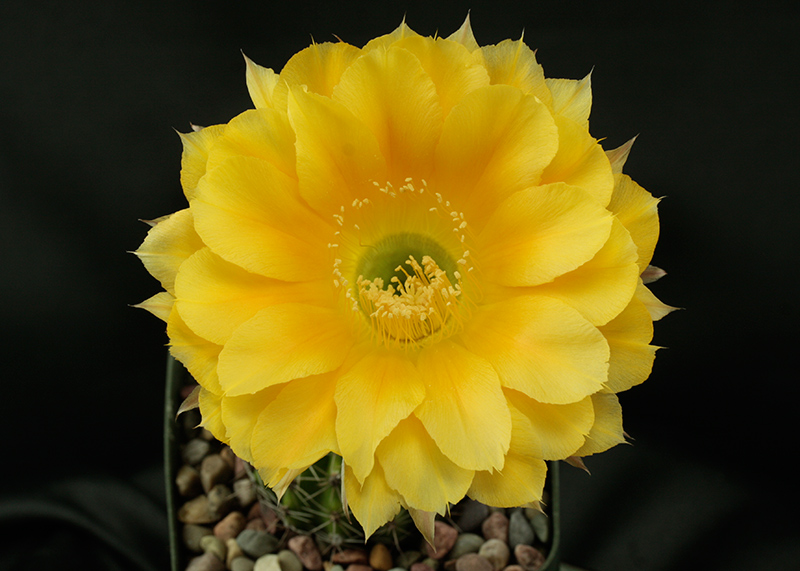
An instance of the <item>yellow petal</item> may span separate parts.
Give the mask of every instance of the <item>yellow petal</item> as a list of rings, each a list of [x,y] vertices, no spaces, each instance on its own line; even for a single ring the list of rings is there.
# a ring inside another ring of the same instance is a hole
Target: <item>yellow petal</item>
[[[646,307],[653,321],[657,321],[679,308],[669,306],[660,301],[641,281],[637,286],[636,292],[636,296]]]
[[[624,433],[622,427],[622,412],[617,396],[610,393],[599,393],[591,396],[594,408],[595,420],[584,445],[575,452],[576,456],[582,457],[606,451],[616,445],[625,442]]]
[[[470,18],[468,13],[463,24],[457,31],[450,35],[447,39],[461,44],[467,48],[471,52],[472,52],[480,47],[475,38],[471,26]]]
[[[615,185],[613,194],[608,207],[626,227],[638,249],[638,262],[641,273],[645,271],[652,258],[659,235],[659,223],[657,207],[659,201],[643,188],[626,175],[618,174],[615,178]]]
[[[381,442],[376,453],[388,485],[401,494],[407,504],[411,508],[443,514],[449,503],[456,503],[464,496],[472,480],[473,472],[456,465],[444,455],[416,416],[412,415],[399,423],[395,430]]]
[[[209,171],[223,163],[228,158],[238,155],[254,157],[268,161],[289,177],[296,178],[295,135],[285,113],[272,109],[247,110],[233,119],[228,123],[223,134],[209,151],[207,165]]]
[[[601,325],[606,323],[622,311],[633,296],[638,280],[637,250],[627,231],[619,221],[614,219],[609,239],[592,259],[574,270],[558,277],[550,283],[537,286],[536,292],[560,299],[575,308],[594,325]]]
[[[608,240],[613,220],[611,214],[580,189],[560,183],[519,191],[508,198],[496,209],[478,238],[481,269],[492,281],[509,286],[532,286],[548,282],[559,276],[575,269],[592,258]]]
[[[443,453],[459,466],[472,470],[480,469],[485,470],[502,468],[504,456],[508,449],[511,430],[510,414],[496,372],[487,361],[451,341],[444,341],[426,348],[420,353],[417,366],[427,390],[426,398],[415,413]]]
[[[386,482],[382,467],[376,463],[371,473],[360,484],[349,465],[345,464],[344,482],[347,502],[355,517],[361,525],[368,539],[377,529],[394,518],[400,511],[402,498],[396,491],[390,488]]]
[[[538,184],[542,171],[554,156],[558,145],[557,132],[552,118],[546,107],[533,96],[526,97],[520,90],[505,86],[491,86],[474,90],[455,106],[445,121],[440,142],[436,150],[436,173],[433,186],[449,197],[459,199],[458,208],[468,212],[469,224],[479,226],[502,200],[519,190]]]
[[[468,349],[489,360],[497,372],[503,386],[517,390],[540,402],[558,404],[576,402],[601,389],[607,377],[609,348],[602,334],[575,310],[562,302],[545,296],[527,295],[477,308],[462,338]]]
[[[594,412],[591,400],[588,396],[574,403],[564,404],[549,404],[541,403],[517,391],[507,389],[503,391],[507,396],[514,423],[511,442],[510,452],[546,460],[558,460],[568,457],[581,447],[594,422]]]
[[[272,386],[251,395],[234,396],[226,396],[222,397],[221,419],[226,428],[228,443],[236,455],[248,462],[253,462],[253,456],[251,450],[251,441],[255,428],[256,423],[263,410],[276,399],[279,393],[286,385],[282,384]]]
[[[221,397],[202,387],[201,386],[198,395],[199,408],[201,413],[202,419],[201,425],[212,433],[216,439],[223,443],[227,443],[226,429],[221,417]]]
[[[185,209],[160,219],[155,226],[151,228],[142,244],[135,253],[142,262],[149,273],[159,280],[166,291],[174,295],[174,281],[179,267],[185,260],[204,245],[194,228],[192,215],[189,209]]]
[[[271,69],[260,66],[256,64],[246,56],[244,56],[246,64],[246,85],[252,101],[257,108],[269,108],[273,107],[273,91],[278,82],[278,75]]]
[[[198,182],[206,172],[206,166],[209,150],[222,135],[226,125],[215,125],[185,134],[179,133],[183,146],[183,151],[181,161],[181,183],[187,200],[191,200],[194,195]]]
[[[305,281],[330,277],[332,257],[325,246],[332,236],[331,228],[300,202],[297,195],[296,182],[286,176],[270,163],[250,157],[231,157],[201,180],[195,198],[190,204],[197,232],[211,249],[226,260],[247,270],[268,277],[290,281]]]
[[[473,56],[467,48],[460,44],[442,39],[434,39],[429,37],[411,36],[395,43],[396,47],[402,48],[410,51],[419,59],[425,71],[434,82],[440,101],[443,118],[447,116],[453,106],[457,103],[467,94],[478,88],[489,85],[489,76],[479,57]]]
[[[524,93],[534,95],[546,105],[550,106],[552,96],[546,84],[542,67],[536,60],[534,52],[520,39],[516,41],[505,40],[496,45],[485,46],[481,49],[492,84],[507,84],[521,89]]]
[[[371,130],[387,163],[390,181],[401,182],[408,176],[420,179],[429,177],[432,167],[433,153],[441,131],[442,111],[434,83],[424,70],[419,60],[407,50],[391,47],[385,50],[377,49],[366,53],[352,64],[342,75],[341,81],[334,89],[332,98],[342,104]]]
[[[371,184],[374,179],[383,182],[386,178],[384,161],[374,135],[342,105],[329,99],[299,90],[293,90],[289,105],[289,117],[297,136],[298,175],[300,193],[313,209],[329,217],[333,213],[338,214],[342,205],[350,205],[354,198],[363,198],[375,188]]]
[[[288,92],[294,87],[304,86],[310,92],[329,97],[340,80],[343,73],[361,53],[360,49],[344,42],[333,43],[329,42],[319,44],[315,43],[294,55],[286,64],[280,74],[280,83],[276,86],[274,94],[274,104],[276,108],[285,109],[288,99]]]
[[[184,323],[177,310],[174,306],[167,323],[167,331],[170,341],[170,353],[185,366],[196,381],[206,389],[218,394],[222,393],[218,378],[217,370],[218,358],[222,347],[198,336]]]
[[[330,373],[295,380],[287,384],[271,402],[262,411],[255,424],[250,444],[254,462],[260,468],[277,473],[282,469],[300,469],[312,464],[331,451],[337,452],[335,428],[336,408],[333,397],[336,378]]]
[[[559,145],[557,154],[542,175],[541,184],[561,182],[582,188],[591,195],[602,207],[608,205],[614,188],[614,178],[609,160],[603,149],[584,127],[564,116],[556,116],[556,123],[558,127]]]
[[[636,136],[631,139],[619,147],[618,148],[606,151],[606,154],[609,159],[612,169],[613,174],[617,175],[621,173],[629,155],[631,149],[637,137]]]
[[[493,472],[483,471],[476,472],[472,483],[467,494],[472,498],[487,505],[499,507],[516,507],[541,500],[547,470],[546,463],[542,460],[524,457],[517,454],[509,454],[502,470]]]
[[[174,302],[174,297],[170,294],[166,292],[161,292],[134,306],[133,307],[144,309],[157,317],[163,321],[167,321],[172,310]]]
[[[383,50],[388,49],[391,45],[408,37],[418,36],[419,35],[406,25],[404,18],[400,25],[390,33],[370,40],[364,47],[362,51],[367,52],[378,50]]]
[[[338,379],[335,398],[338,409],[336,428],[340,450],[345,463],[351,468],[359,482],[364,482],[364,478],[373,470],[375,448],[388,434],[421,403],[425,395],[425,388],[416,367],[407,356],[401,353],[377,350],[367,353],[350,369]]]
[[[564,116],[587,129],[592,102],[591,73],[581,80],[561,79],[546,78],[546,83],[552,95],[552,107],[555,114]]]
[[[257,392],[270,386],[308,376],[329,372],[341,365],[352,344],[346,321],[338,311],[296,303],[286,303],[265,308],[236,330],[220,354],[218,370],[221,386],[228,395],[234,396]]]
[[[616,318],[599,328],[609,344],[610,349],[609,372],[605,390],[616,393],[626,390],[643,382],[650,375],[657,347],[649,345],[653,335],[653,327],[650,315],[645,305],[638,298],[633,298],[628,306]]]
[[[176,280],[175,289],[179,311],[186,324],[198,335],[215,343],[225,344],[237,328],[265,307],[288,302],[307,303],[318,305],[332,304],[333,299],[328,279],[321,282],[286,282],[275,280],[251,273],[219,257],[208,248],[203,248],[194,254],[183,264]]]

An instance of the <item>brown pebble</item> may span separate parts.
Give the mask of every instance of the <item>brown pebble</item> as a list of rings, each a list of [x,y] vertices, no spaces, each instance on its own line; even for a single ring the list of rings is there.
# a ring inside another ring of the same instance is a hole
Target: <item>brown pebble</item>
[[[543,553],[539,550],[529,545],[519,544],[514,549],[514,555],[518,564],[522,567],[524,571],[538,571],[542,566],[546,559]]]
[[[373,546],[370,552],[369,559],[369,566],[378,571],[389,571],[393,566],[392,557],[389,548],[384,544],[378,543]]]
[[[220,519],[229,513],[234,507],[234,497],[232,491],[228,487],[223,484],[217,484],[208,492],[208,505],[212,513],[216,514],[216,520]]]
[[[234,537],[226,541],[227,554],[226,561],[226,565],[230,570],[232,562],[235,558],[245,556],[241,548],[236,541]]]
[[[299,535],[289,539],[287,546],[298,558],[305,568],[311,571],[320,571],[323,567],[322,558],[319,550],[313,539],[309,536],[305,535]]]
[[[202,488],[199,473],[196,469],[188,465],[183,465],[178,471],[175,478],[175,481],[178,492],[182,497],[192,498],[202,493]]]
[[[457,559],[456,564],[456,571],[493,571],[492,563],[487,559],[475,553],[470,553],[464,555]]]
[[[418,562],[411,565],[410,571],[434,571],[431,567],[426,564],[421,562]]]
[[[245,527],[246,523],[244,515],[237,511],[232,511],[214,526],[214,535],[224,541],[236,537]]]
[[[231,474],[235,468],[235,462],[236,456],[229,446],[224,446],[219,453],[220,457],[224,459],[231,469]]]
[[[186,571],[225,571],[225,564],[216,556],[211,553],[204,553],[203,555],[196,557],[191,560],[186,568]]]
[[[508,565],[502,570],[505,571],[524,571],[522,567],[519,565]]]
[[[335,564],[343,565],[356,564],[360,564],[367,565],[369,561],[368,554],[363,550],[350,548],[352,549],[345,549],[340,552],[332,554],[331,561]]]
[[[356,563],[352,563],[346,567],[346,571],[372,571],[372,569],[369,565]]]
[[[440,521],[436,521],[434,525],[434,545],[426,544],[424,545],[427,556],[437,560],[445,557],[453,547],[458,537],[458,531],[450,525]]]
[[[245,529],[250,529],[260,531],[266,531],[267,527],[263,520],[259,518],[260,519],[254,519],[247,522]]]
[[[217,521],[218,517],[210,510],[208,496],[202,495],[186,502],[178,511],[178,518],[182,523],[203,524],[207,524]]]
[[[247,478],[244,478],[233,482],[233,491],[240,506],[246,508],[252,505],[257,498],[257,494],[255,486],[251,480]]]
[[[200,477],[203,488],[207,494],[215,485],[227,483],[231,478],[233,471],[232,467],[218,454],[210,454],[202,460],[200,468]]]
[[[508,544],[509,519],[502,513],[498,512],[494,512],[483,522],[482,527],[483,535],[485,539],[498,539]]]
[[[212,535],[212,531],[207,527],[194,524],[187,524],[183,526],[182,533],[184,544],[189,550],[198,553],[202,551],[200,543],[201,539],[206,536]]]

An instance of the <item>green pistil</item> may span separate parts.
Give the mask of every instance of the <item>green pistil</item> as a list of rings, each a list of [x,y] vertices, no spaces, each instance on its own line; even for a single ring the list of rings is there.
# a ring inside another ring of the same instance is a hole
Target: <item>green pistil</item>
[[[406,261],[412,256],[421,263],[424,255],[431,257],[441,269],[445,271],[452,283],[457,283],[454,273],[457,269],[456,263],[443,247],[437,242],[428,236],[415,233],[400,233],[387,236],[382,239],[367,249],[359,261],[357,268],[357,274],[368,280],[382,278],[384,282],[384,287],[388,287],[392,277],[398,277],[401,283],[405,282],[406,276],[403,272],[395,270],[400,266],[406,267]]]

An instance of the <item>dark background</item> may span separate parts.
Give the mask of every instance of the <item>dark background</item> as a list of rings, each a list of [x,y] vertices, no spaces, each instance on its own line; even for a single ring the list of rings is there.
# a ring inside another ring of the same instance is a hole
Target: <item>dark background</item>
[[[620,447],[589,461],[592,477],[564,467],[564,559],[599,571],[677,569],[795,569],[800,559],[796,468],[798,403],[797,331],[800,228],[798,224],[798,70],[800,13],[793,2],[608,2],[604,1],[340,2],[124,2],[120,0],[62,2],[0,1],[0,321],[2,325],[0,433],[4,436],[0,488],[0,566],[4,569],[52,568],[45,562],[59,561],[59,569],[165,569],[167,562],[160,487],[165,332],[162,321],[130,307],[160,290],[132,254],[148,230],[141,222],[185,207],[179,184],[180,140],[173,130],[225,122],[250,106],[240,50],[261,65],[279,70],[288,58],[311,42],[341,39],[359,46],[405,21],[419,33],[448,35],[460,26],[469,8],[477,42],[486,45],[523,34],[549,76],[579,78],[592,71],[594,102],[590,131],[611,149],[639,134],[625,171],[663,201],[660,206],[662,234],[653,262],[670,273],[652,288],[664,302],[685,308],[657,323],[654,343],[662,346],[650,381],[622,396],[627,431],[636,439],[633,447]],[[71,529],[64,505],[82,513],[80,532]]]

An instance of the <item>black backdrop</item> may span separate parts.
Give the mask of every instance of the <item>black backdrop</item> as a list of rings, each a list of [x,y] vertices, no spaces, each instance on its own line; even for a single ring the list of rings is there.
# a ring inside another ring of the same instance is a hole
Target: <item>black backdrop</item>
[[[622,396],[627,429],[637,441],[589,462],[594,475],[566,474],[565,559],[599,569],[684,569],[696,562],[718,569],[791,568],[798,551],[793,456],[796,451],[798,276],[798,74],[800,14],[792,2],[607,2],[603,1],[341,2],[224,2],[88,0],[82,2],[0,1],[0,211],[2,359],[0,433],[3,439],[0,563],[23,570],[60,556],[61,568],[166,566],[158,490],[165,336],[161,321],[129,307],[159,290],[132,254],[148,229],[140,222],[184,207],[178,177],[181,144],[173,129],[225,122],[249,106],[240,49],[259,64],[279,70],[288,58],[310,42],[340,38],[356,45],[396,27],[403,17],[418,33],[447,35],[461,24],[469,8],[478,43],[489,44],[524,33],[548,76],[580,78],[593,69],[592,133],[612,148],[639,134],[625,171],[662,200],[662,236],[653,262],[670,273],[652,289],[667,303],[687,308],[657,323],[655,343],[662,345],[651,380]],[[129,524],[112,554],[78,562],[72,535],[35,510],[74,500],[74,483],[88,482],[96,506],[106,485],[117,502],[87,520]],[[153,512],[130,514],[142,496],[153,502]]]

